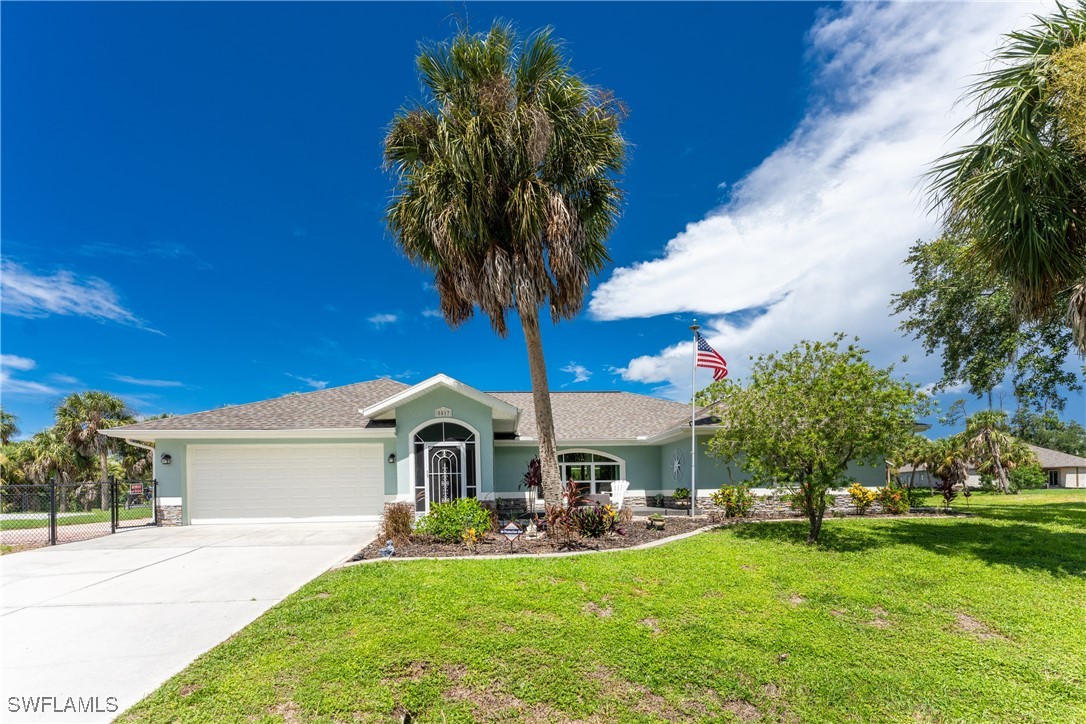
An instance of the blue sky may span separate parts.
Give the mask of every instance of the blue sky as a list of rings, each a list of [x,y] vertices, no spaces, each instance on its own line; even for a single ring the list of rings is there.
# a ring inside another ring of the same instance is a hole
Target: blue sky
[[[428,277],[398,254],[381,220],[392,182],[381,169],[381,135],[398,106],[421,92],[413,64],[418,40],[447,38],[458,15],[480,30],[500,16],[527,30],[550,24],[567,43],[573,66],[593,83],[613,90],[631,109],[623,131],[632,145],[623,217],[610,245],[615,266],[594,282],[590,304],[580,318],[543,330],[554,389],[627,389],[685,399],[690,392],[688,326],[694,315],[740,376],[748,356],[840,330],[860,334],[881,363],[910,352],[909,376],[923,383],[937,378],[937,364],[898,334],[885,306],[906,278],[899,262],[909,244],[933,230],[916,193],[917,169],[936,155],[956,120],[950,106],[986,51],[1034,5],[825,6],[814,3],[572,4],[5,3],[2,7],[2,80],[3,405],[20,417],[24,434],[48,425],[56,402],[69,391],[94,388],[120,393],[139,413],[183,413],[385,376],[414,383],[440,371],[487,390],[530,388],[520,331],[498,340],[483,318],[451,331],[439,317]],[[962,49],[933,52],[941,34],[969,36]],[[1076,396],[1068,411],[1081,419],[1082,396]]]

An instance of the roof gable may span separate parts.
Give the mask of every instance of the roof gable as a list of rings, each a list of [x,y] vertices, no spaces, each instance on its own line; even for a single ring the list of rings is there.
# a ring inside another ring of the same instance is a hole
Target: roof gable
[[[416,399],[435,389],[443,387],[492,409],[495,419],[516,420],[520,412],[517,406],[483,392],[443,374],[438,374],[420,383],[402,390],[361,410],[362,415],[370,419],[391,419],[397,407]]]

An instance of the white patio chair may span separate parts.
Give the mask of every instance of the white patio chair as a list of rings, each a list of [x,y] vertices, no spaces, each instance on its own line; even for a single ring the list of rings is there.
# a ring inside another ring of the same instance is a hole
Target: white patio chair
[[[628,481],[622,480],[612,482],[611,487],[611,493],[612,503],[616,510],[621,510],[624,503],[624,496],[630,485]]]

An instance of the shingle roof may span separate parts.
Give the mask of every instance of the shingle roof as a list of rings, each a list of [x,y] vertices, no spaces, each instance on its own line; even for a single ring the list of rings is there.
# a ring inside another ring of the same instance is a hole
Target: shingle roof
[[[1086,467],[1086,458],[1081,457],[1066,453],[1029,444],[1029,446],[1036,454],[1042,468]]]
[[[130,433],[158,431],[275,430],[355,429],[380,424],[363,417],[358,410],[375,404],[406,389],[407,385],[393,380],[381,379],[350,385],[129,425],[115,430]],[[689,424],[689,408],[681,403],[654,397],[626,392],[551,392],[551,398],[557,438],[561,440],[608,439],[625,440],[654,435]],[[532,392],[491,392],[492,396],[521,409],[516,433],[520,437],[537,438]]]
[[[374,404],[405,389],[408,385],[389,379],[379,379],[370,381],[256,402],[225,407],[208,411],[137,423],[121,428],[127,432],[167,430],[305,430],[367,427],[371,422],[358,411],[362,408]]]
[[[634,439],[641,436],[651,436],[679,426],[688,420],[689,410],[684,404],[668,400],[626,392],[551,392],[551,398],[556,437],[560,440],[611,439]],[[538,438],[532,392],[490,392],[489,394],[521,409],[517,431],[519,437]]]

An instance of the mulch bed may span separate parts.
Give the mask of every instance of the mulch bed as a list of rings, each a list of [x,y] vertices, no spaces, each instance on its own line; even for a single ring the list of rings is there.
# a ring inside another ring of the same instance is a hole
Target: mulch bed
[[[754,516],[742,519],[724,519],[718,515],[701,516],[694,518],[671,514],[666,516],[665,530],[649,529],[646,518],[635,518],[625,529],[625,534],[596,538],[574,538],[570,541],[551,539],[544,535],[532,540],[522,536],[514,542],[511,550],[508,540],[496,533],[489,533],[483,541],[473,547],[458,543],[445,543],[428,536],[413,536],[409,543],[395,546],[395,558],[454,557],[480,557],[515,554],[534,555],[574,551],[596,551],[628,548],[703,528],[721,525],[734,525],[739,523],[790,520],[800,522],[806,519],[797,513],[781,517]],[[971,513],[956,510],[946,511],[940,507],[912,508],[908,514],[867,513],[862,518],[900,518],[930,516],[951,517],[972,517]],[[352,557],[351,561],[380,558],[379,552],[385,545],[385,541],[379,537]],[[854,515],[831,515],[827,513],[826,519],[856,518]]]
[[[474,557],[515,554],[543,554],[570,551],[588,551],[622,549],[716,525],[705,517],[692,518],[668,515],[664,530],[648,529],[646,519],[634,519],[625,529],[625,534],[598,538],[573,538],[569,545],[563,540],[555,540],[545,536],[532,540],[522,536],[512,544],[512,552],[508,540],[496,533],[490,533],[474,549],[461,543],[444,543],[426,536],[414,536],[410,543],[395,546],[395,558],[428,557]],[[359,552],[350,560],[355,561],[380,557],[379,553],[386,541],[377,539]]]

